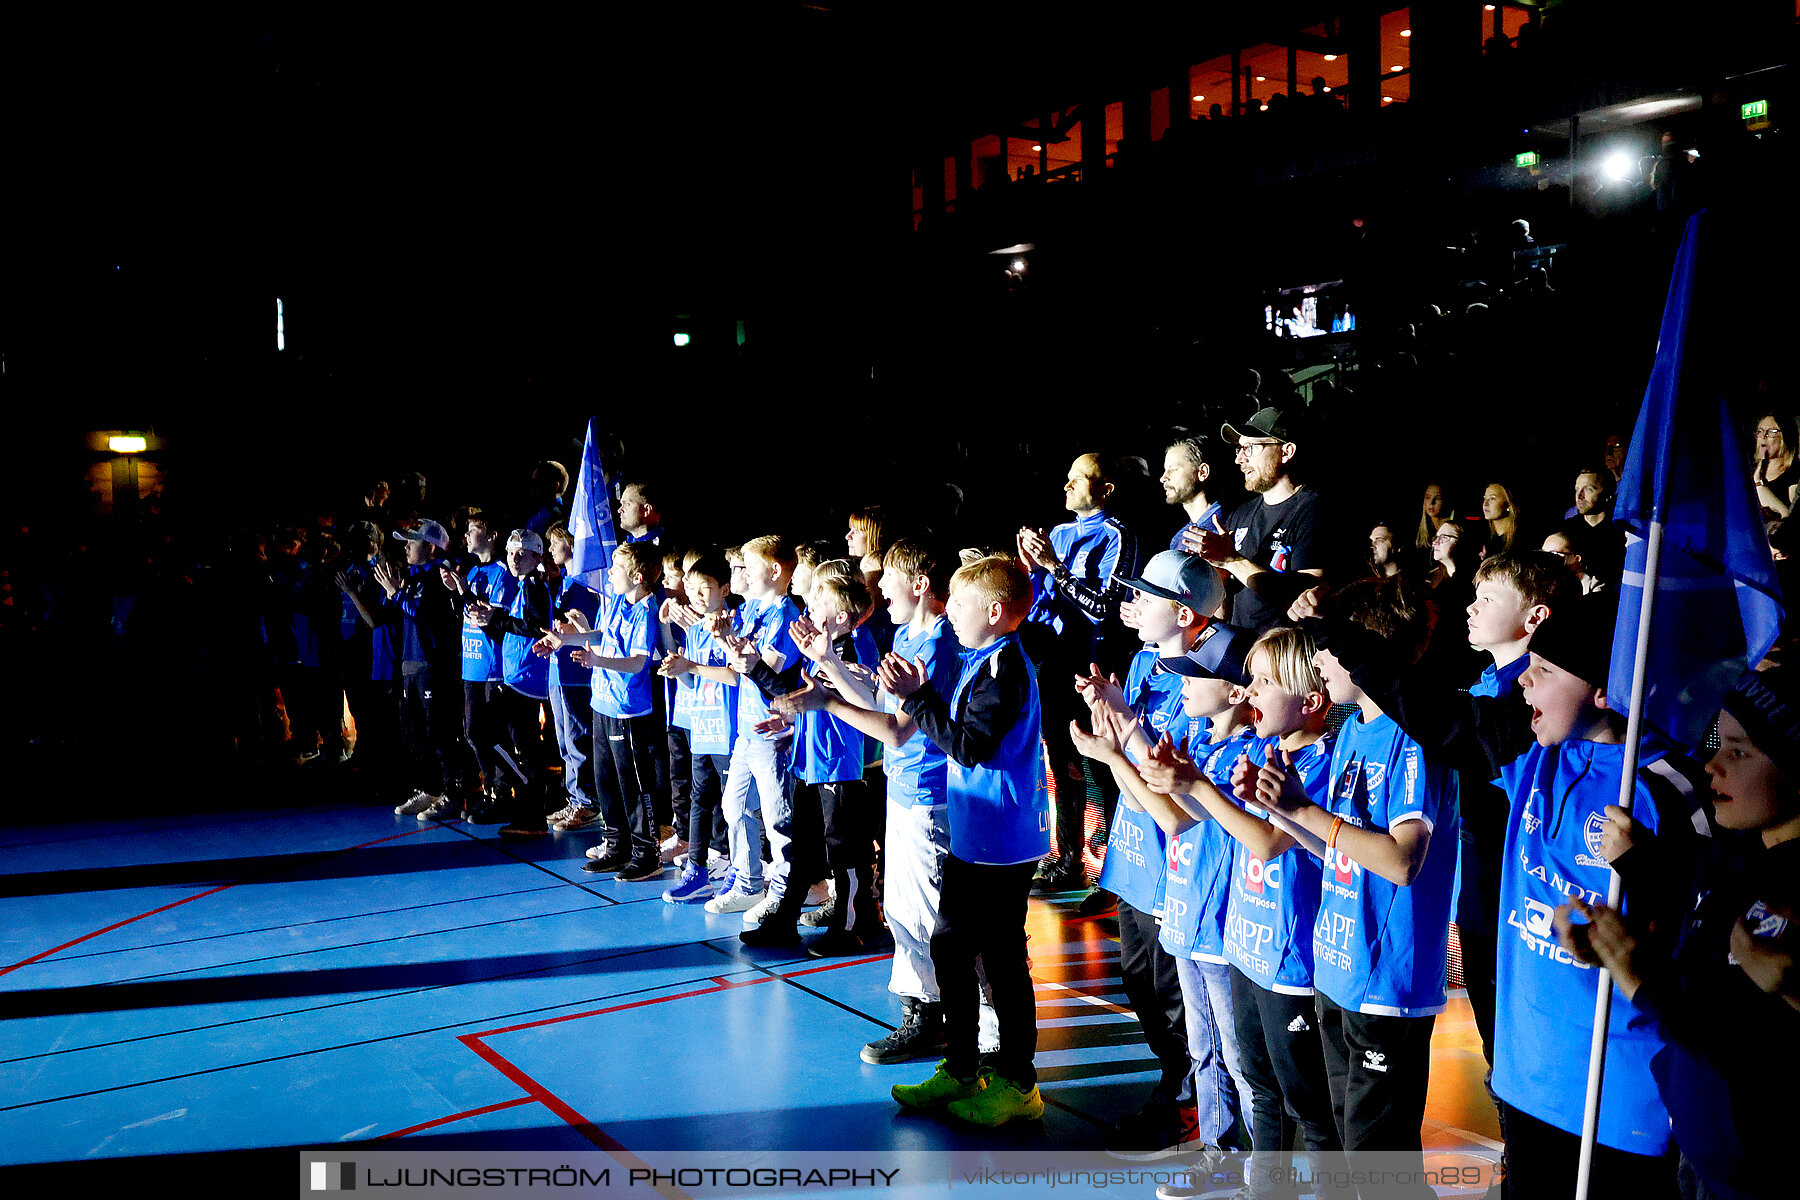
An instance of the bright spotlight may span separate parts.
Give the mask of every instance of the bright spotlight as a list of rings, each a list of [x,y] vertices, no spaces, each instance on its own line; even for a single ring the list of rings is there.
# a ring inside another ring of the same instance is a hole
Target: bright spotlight
[[[1634,162],[1630,154],[1622,150],[1611,154],[1602,162],[1602,172],[1609,181],[1616,183],[1625,181],[1633,172]]]
[[[1197,94],[1192,97],[1195,102],[1199,102],[1204,100],[1204,95],[1201,94]]]
[[[1014,258],[1011,263],[1011,268],[1014,273],[1023,273],[1027,266],[1025,258]]]
[[[1412,35],[1412,30],[1409,28],[1400,30],[1400,36],[1404,38],[1410,38]]]
[[[1324,60],[1328,62],[1336,61],[1339,56],[1335,54],[1327,54],[1323,56]]]
[[[685,332],[677,332],[673,334],[673,344],[677,347],[684,347],[690,344],[691,339],[689,334]]]
[[[147,448],[147,439],[141,436],[128,436],[111,436],[108,440],[109,449],[116,454],[132,454],[144,452]]]

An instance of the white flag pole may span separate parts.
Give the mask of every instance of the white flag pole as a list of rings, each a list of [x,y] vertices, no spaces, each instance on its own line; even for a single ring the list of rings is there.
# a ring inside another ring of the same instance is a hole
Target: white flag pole
[[[1625,742],[1625,751],[1617,804],[1629,813],[1634,798],[1655,592],[1659,571],[1663,532],[1662,514],[1653,506],[1648,527],[1647,548]],[[1612,993],[1612,976],[1603,966],[1597,971],[1598,979],[1575,1200],[1587,1200],[1591,1179],[1592,1157],[1596,1141]],[[1621,904],[1622,882],[1616,870],[1610,873],[1607,906],[1617,911]]]

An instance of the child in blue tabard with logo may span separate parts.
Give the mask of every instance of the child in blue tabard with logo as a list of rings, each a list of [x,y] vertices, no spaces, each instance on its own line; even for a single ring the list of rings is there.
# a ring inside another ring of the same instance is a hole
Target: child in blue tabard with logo
[[[500,674],[505,687],[496,698],[497,728],[493,751],[509,785],[501,793],[511,797],[505,805],[509,819],[499,832],[508,837],[545,835],[544,778],[527,747],[535,737],[538,706],[549,697],[549,663],[545,657],[534,653],[534,644],[550,620],[549,592],[538,569],[544,552],[542,538],[530,529],[517,529],[510,534],[506,546],[506,568],[514,583],[505,607],[491,602],[470,604],[477,626],[500,632]],[[455,586],[454,576],[446,573],[446,584]]]
[[[592,785],[593,732],[591,671],[576,664],[574,647],[563,647],[549,659],[550,706],[557,745],[563,765],[563,787],[568,801],[565,807],[546,818],[550,828],[560,833],[602,827],[604,820]],[[568,619],[571,612],[578,613],[590,626],[596,618],[601,596],[568,573],[575,543],[566,526],[560,523],[550,525],[546,541],[556,573],[549,586],[551,614]]]
[[[459,593],[462,610],[461,656],[463,689],[463,738],[469,761],[464,773],[471,785],[478,778],[489,805],[502,787],[510,791],[511,780],[505,778],[494,749],[500,738],[499,693],[505,687],[500,659],[501,630],[484,627],[476,621],[483,605],[508,609],[518,588],[516,579],[496,556],[497,537],[483,515],[470,515],[464,534],[465,549],[475,559],[457,586],[452,573],[444,575],[446,585]],[[464,813],[478,816],[488,805],[469,797],[464,801]]]
[[[1254,1165],[1247,1173],[1252,1197],[1292,1195],[1295,1185],[1288,1154],[1295,1122],[1324,1177],[1315,1181],[1322,1195],[1332,1195],[1341,1148],[1314,1008],[1313,930],[1320,899],[1320,861],[1299,845],[1290,831],[1253,802],[1260,767],[1271,758],[1286,765],[1317,803],[1327,795],[1332,739],[1325,720],[1329,702],[1312,659],[1315,647],[1307,636],[1294,628],[1275,628],[1258,638],[1250,651],[1248,693],[1256,738],[1230,768],[1231,799],[1212,783],[1193,760],[1164,744],[1139,773],[1154,792],[1186,795],[1235,840],[1222,952],[1231,967],[1232,1004],[1240,1061],[1252,1094]]]
[[[988,555],[960,568],[953,577],[946,615],[965,653],[957,680],[947,697],[927,680],[925,664],[889,655],[879,670],[880,685],[902,701],[902,709],[947,757],[947,811],[951,849],[945,860],[939,924],[930,944],[945,1013],[948,1055],[927,1082],[894,1087],[895,1100],[910,1109],[941,1110],[964,1121],[992,1126],[1017,1118],[1036,1119],[1044,1113],[1034,1065],[1037,1036],[1034,993],[1026,956],[1025,916],[1035,864],[1049,849],[1050,816],[1040,745],[1042,722],[1035,672],[1019,644],[1017,630],[1030,609],[1031,582],[1017,559]],[[999,1025],[1000,1047],[991,1056],[980,1053],[978,956],[983,963]]]
[[[1453,774],[1448,766],[1431,760],[1353,681],[1327,648],[1314,656],[1332,703],[1357,706],[1359,712],[1342,726],[1333,745],[1329,793],[1317,802],[1278,761],[1262,767],[1256,794],[1324,864],[1321,896],[1313,932],[1314,984],[1333,1106],[1352,1166],[1412,1172],[1416,1181],[1384,1187],[1379,1195],[1434,1198],[1423,1178],[1420,1132],[1425,1107],[1435,1015],[1444,1010],[1448,929],[1459,825]],[[1386,639],[1397,657],[1417,661],[1431,630],[1427,595],[1420,587],[1392,578],[1354,583],[1331,597],[1332,611]],[[1406,1152],[1411,1165],[1357,1161],[1362,1152]]]
[[[1120,744],[1135,735],[1135,721],[1120,722],[1117,713],[1097,710],[1095,735],[1076,734],[1077,747],[1116,770],[1127,803],[1140,805],[1161,830],[1165,852],[1159,931],[1160,946],[1175,962],[1192,1065],[1195,1133],[1200,1144],[1230,1151],[1248,1150],[1252,1095],[1240,1062],[1231,997],[1231,973],[1223,952],[1234,842],[1198,802],[1152,791]],[[1178,746],[1215,788],[1229,788],[1232,768],[1255,740],[1245,666],[1254,636],[1218,622],[1209,622],[1187,651],[1159,659],[1163,673],[1181,681],[1182,712],[1189,730],[1149,748],[1149,754],[1166,756]]]
[[[1159,669],[1159,656],[1184,654],[1199,638],[1225,597],[1219,573],[1203,559],[1174,550],[1154,555],[1140,578],[1123,581],[1130,592],[1120,616],[1145,645],[1131,661],[1124,687],[1092,676],[1076,685],[1091,706],[1099,702],[1138,726],[1122,748],[1128,764],[1113,763],[1112,770],[1124,803],[1115,806],[1098,886],[1118,897],[1122,982],[1151,1049],[1162,1065],[1162,1078],[1141,1110],[1118,1121],[1107,1137],[1108,1151],[1128,1159],[1154,1158],[1179,1152],[1203,1141],[1192,1091],[1192,1068],[1177,963],[1161,946],[1158,931],[1166,853],[1164,835],[1152,816],[1130,797],[1130,761],[1142,757],[1166,734],[1186,745],[1191,721],[1183,712],[1180,676]],[[1083,748],[1084,735],[1077,724],[1069,730],[1077,750],[1097,762],[1110,760]]]
[[[652,657],[655,649],[656,604],[651,586],[660,563],[660,551],[650,542],[635,542],[617,547],[608,576],[610,594],[602,599],[596,628],[582,631],[575,622],[561,622],[537,644],[539,654],[547,655],[567,643],[583,647],[576,661],[592,669],[591,700],[595,717],[595,790],[602,803],[609,829],[607,841],[587,852],[592,861],[583,868],[592,872],[617,872],[619,881],[634,882],[655,878],[662,870],[653,801],[655,783],[654,756],[666,733],[654,710]]]
[[[688,696],[680,705],[686,714],[691,767],[688,819],[689,848],[679,881],[662,896],[669,903],[703,902],[715,893],[707,850],[714,840],[714,828],[722,823],[720,804],[736,730],[738,676],[725,665],[726,647],[713,630],[713,618],[726,614],[730,569],[723,556],[715,552],[699,555],[683,574],[688,605],[701,616],[683,632],[683,650],[664,659],[658,673],[678,683],[677,697]],[[721,889],[728,891],[734,878],[727,869]]]
[[[1308,596],[1296,604],[1293,616],[1306,617],[1354,682],[1434,758],[1474,770],[1484,761],[1510,801],[1501,882],[1493,1091],[1499,1097],[1507,1144],[1507,1186],[1514,1196],[1558,1195],[1573,1189],[1580,1147],[1596,981],[1596,971],[1560,945],[1552,922],[1556,909],[1572,897],[1592,903],[1608,894],[1610,862],[1625,851],[1624,829],[1655,850],[1641,857],[1660,865],[1647,876],[1624,871],[1626,912],[1665,932],[1679,927],[1688,897],[1666,880],[1689,877],[1700,840],[1689,801],[1692,789],[1662,747],[1647,741],[1641,749],[1628,827],[1616,805],[1624,756],[1623,727],[1605,690],[1615,616],[1612,604],[1597,595],[1567,603],[1536,627],[1518,690],[1493,698],[1446,691],[1417,677],[1382,644],[1354,624],[1318,619]],[[1606,1070],[1591,1179],[1594,1195],[1670,1195],[1676,1186],[1667,1115],[1649,1068],[1663,1041],[1625,995],[1615,992],[1607,1035]]]
[[[825,710],[811,709],[795,715],[795,836],[818,836],[818,854],[795,855],[795,861],[824,861],[835,890],[824,921],[826,932],[806,948],[814,958],[859,953],[885,942],[873,888],[874,793],[865,784],[866,735]],[[879,655],[865,622],[872,600],[858,565],[842,559],[817,564],[808,596],[808,612],[791,631],[804,656],[795,685],[816,678],[827,656],[840,666],[876,667]],[[756,940],[766,945],[791,939],[805,892],[790,886],[783,904],[766,918]]]

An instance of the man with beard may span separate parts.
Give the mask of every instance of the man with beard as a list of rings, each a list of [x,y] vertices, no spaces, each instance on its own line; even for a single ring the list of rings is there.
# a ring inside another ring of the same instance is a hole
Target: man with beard
[[[1223,516],[1221,505],[1208,497],[1207,486],[1212,473],[1212,465],[1208,460],[1211,439],[1197,433],[1178,439],[1166,447],[1162,474],[1159,480],[1166,503],[1182,507],[1188,521],[1171,538],[1169,550],[1187,551],[1186,538],[1192,533],[1215,528],[1215,520]]]
[[[1220,432],[1224,441],[1236,447],[1236,460],[1251,496],[1213,529],[1187,536],[1185,547],[1230,573],[1239,586],[1232,592],[1227,620],[1233,626],[1258,632],[1284,622],[1287,604],[1323,577],[1326,548],[1317,494],[1293,478],[1292,467],[1297,448],[1294,438],[1294,417],[1273,406],[1258,410],[1241,431],[1226,423]]]
[[[1566,521],[1562,531],[1569,539],[1572,551],[1580,555],[1585,572],[1602,581],[1605,586],[1617,585],[1623,568],[1624,536],[1611,517],[1612,490],[1606,483],[1608,475],[1600,469],[1585,468],[1577,474],[1574,486],[1574,515]]]

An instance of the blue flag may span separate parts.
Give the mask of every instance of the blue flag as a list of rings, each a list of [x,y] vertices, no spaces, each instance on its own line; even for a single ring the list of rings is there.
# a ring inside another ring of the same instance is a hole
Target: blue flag
[[[587,427],[583,455],[569,518],[569,529],[574,543],[568,574],[601,595],[610,594],[607,575],[617,543],[614,525],[611,481],[605,471],[601,454],[597,418],[590,418]]]
[[[1724,340],[1702,332],[1697,287],[1703,211],[1688,221],[1665,306],[1657,352],[1620,484],[1614,516],[1626,532],[1625,563],[1608,685],[1612,707],[1623,712],[1630,696],[1641,608],[1646,594],[1647,537],[1653,520],[1663,524],[1663,543],[1656,580],[1643,709],[1644,720],[1685,746],[1698,749],[1730,686],[1745,669],[1759,662],[1776,640],[1784,617],[1779,587],[1752,482],[1750,465],[1718,383],[1718,363],[1707,358]]]

